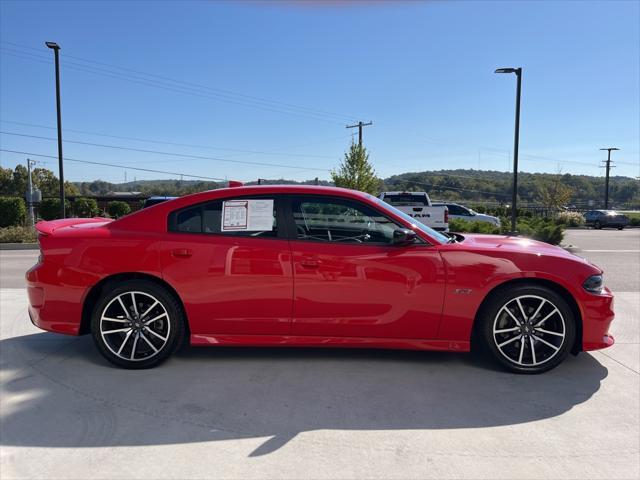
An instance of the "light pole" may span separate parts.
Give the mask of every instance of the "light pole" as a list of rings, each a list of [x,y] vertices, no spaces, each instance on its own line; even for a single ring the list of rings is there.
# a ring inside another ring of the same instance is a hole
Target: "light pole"
[[[495,73],[515,73],[517,78],[516,100],[515,119],[514,148],[513,171],[512,205],[511,210],[511,233],[516,235],[517,207],[517,190],[518,168],[519,140],[520,111],[521,91],[522,67],[516,68],[500,68],[495,70]]]
[[[60,192],[60,197],[61,207],[60,205],[61,218],[65,218],[65,204],[64,181],[63,163],[62,140],[61,113],[60,86],[59,63],[59,54],[60,46],[54,42],[45,42],[46,46],[54,51],[55,70],[56,82],[56,96],[57,118],[58,148]]]
[[[608,157],[606,163],[605,192],[605,210],[608,210],[609,198],[609,183],[611,163],[611,151],[617,151],[620,149],[613,147],[609,148],[601,148],[600,150],[604,151],[608,151]]]

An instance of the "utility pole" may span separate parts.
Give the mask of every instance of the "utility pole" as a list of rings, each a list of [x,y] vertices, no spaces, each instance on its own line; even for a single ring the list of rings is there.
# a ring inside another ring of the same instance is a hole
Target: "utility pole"
[[[347,129],[352,128],[358,128],[358,136],[359,140],[358,144],[361,148],[362,147],[363,139],[363,127],[372,125],[372,121],[368,122],[369,123],[364,123],[360,120],[357,124],[351,125],[347,125],[346,127]]]
[[[612,168],[611,163],[611,151],[617,151],[620,149],[613,147],[609,148],[601,148],[600,150],[608,152],[608,156],[605,165],[606,170],[605,185],[605,205],[604,207],[607,211],[609,204],[609,187],[610,169]]]
[[[58,148],[59,171],[61,212],[61,218],[65,218],[65,201],[64,182],[63,163],[62,140],[61,111],[60,88],[59,56],[60,46],[54,42],[45,42],[46,46],[54,51],[55,72],[56,82],[56,96],[57,118]]]
[[[32,227],[35,226],[35,219],[33,206],[34,200],[32,181],[31,168],[37,163],[33,160],[27,158],[28,176],[28,198],[29,214],[29,218],[31,222]]]

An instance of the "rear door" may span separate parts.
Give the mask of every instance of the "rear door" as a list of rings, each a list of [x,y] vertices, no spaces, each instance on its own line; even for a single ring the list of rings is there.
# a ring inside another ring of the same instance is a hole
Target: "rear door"
[[[292,313],[293,281],[290,249],[285,224],[279,212],[281,200],[278,196],[257,197],[231,198],[204,203],[174,211],[169,216],[168,232],[162,247],[161,256],[163,277],[179,292],[185,306],[193,334],[228,334],[285,335],[289,333]],[[260,224],[252,224],[252,214],[256,205],[260,208]],[[269,218],[264,221],[267,210]]]
[[[369,205],[349,199],[300,195],[291,198],[292,237],[291,241],[294,275],[294,314],[292,328],[292,335],[374,338],[410,338],[431,339],[436,338],[441,315],[445,283],[443,262],[437,249],[423,242],[405,246],[391,245],[393,231],[400,226]]]

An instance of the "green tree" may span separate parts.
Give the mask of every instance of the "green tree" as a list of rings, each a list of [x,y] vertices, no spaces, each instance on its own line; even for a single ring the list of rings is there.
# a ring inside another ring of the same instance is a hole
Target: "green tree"
[[[96,200],[92,198],[87,198],[82,197],[74,199],[76,200],[73,203],[73,213],[79,217],[83,217],[87,218],[97,216],[99,212],[98,206]]]
[[[13,177],[13,173],[10,168],[6,168],[0,167],[0,195],[14,195],[13,188],[13,183],[12,181]]]
[[[563,184],[562,177],[556,174],[553,178],[542,181],[539,186],[538,189],[539,200],[546,209],[552,211],[557,211],[563,206],[568,204],[573,194],[573,189]]]
[[[43,197],[48,197],[59,196],[59,180],[52,171],[44,168],[35,168],[32,173],[32,179],[34,186],[41,190]],[[65,180],[65,196],[76,196],[80,194],[79,189],[73,184]]]
[[[22,225],[24,223],[26,215],[26,209],[25,202],[22,198],[16,197],[0,197],[0,227],[5,227]]]
[[[59,198],[44,198],[38,208],[38,213],[40,217],[44,220],[52,220],[60,218],[60,202]],[[65,199],[65,211],[69,212],[70,208],[69,201]]]
[[[352,141],[349,151],[345,155],[344,160],[337,171],[332,171],[331,176],[335,186],[357,190],[372,194],[376,194],[381,189],[381,181],[376,175],[375,171],[369,161],[369,155],[365,147]]]
[[[132,211],[130,207],[126,202],[120,201],[110,201],[107,206],[107,211],[110,216],[116,218],[116,219],[128,214]]]

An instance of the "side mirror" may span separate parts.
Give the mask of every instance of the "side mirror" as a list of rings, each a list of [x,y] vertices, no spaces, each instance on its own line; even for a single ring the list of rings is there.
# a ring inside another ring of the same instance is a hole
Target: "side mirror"
[[[413,243],[416,239],[417,235],[415,232],[409,229],[403,229],[398,229],[394,230],[392,243],[395,245],[405,245]]]

